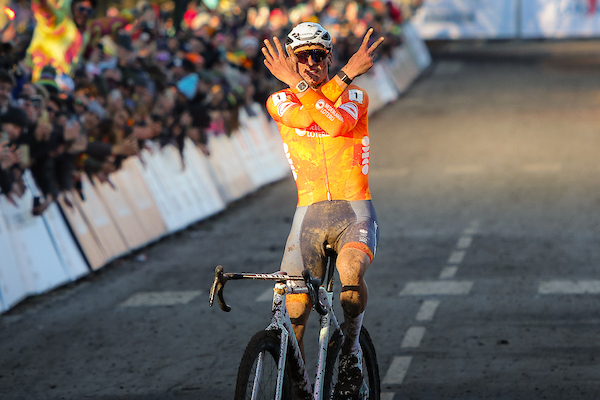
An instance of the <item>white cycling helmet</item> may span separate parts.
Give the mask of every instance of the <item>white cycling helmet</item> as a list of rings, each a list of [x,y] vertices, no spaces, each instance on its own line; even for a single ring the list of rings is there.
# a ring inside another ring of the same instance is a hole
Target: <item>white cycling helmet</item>
[[[293,28],[287,36],[286,45],[286,51],[289,44],[293,50],[301,46],[315,44],[321,45],[329,52],[332,47],[332,39],[330,34],[319,24],[311,22],[305,22],[299,24]]]

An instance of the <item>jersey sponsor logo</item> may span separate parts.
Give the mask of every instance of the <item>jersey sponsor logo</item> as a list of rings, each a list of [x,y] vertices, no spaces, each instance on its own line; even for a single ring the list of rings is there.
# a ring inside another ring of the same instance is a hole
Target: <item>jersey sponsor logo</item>
[[[358,106],[354,103],[345,103],[341,105],[338,108],[343,110],[347,112],[352,116],[354,120],[358,120],[359,112]]]
[[[321,112],[325,117],[331,121],[333,121],[337,118],[339,121],[343,122],[343,118],[335,108],[322,99],[319,99],[315,104],[315,109]]]
[[[295,131],[297,135],[302,137],[305,136],[309,138],[318,138],[329,137],[330,135],[322,129],[316,124],[312,124],[310,127],[304,130],[303,129],[295,128]]]
[[[374,225],[374,239],[373,252],[373,256],[375,256],[377,250],[378,234],[378,225],[377,221],[373,221]]]
[[[276,107],[281,103],[287,100],[287,95],[283,92],[279,92],[277,93],[276,93],[271,96],[274,106]]]
[[[348,92],[349,96],[349,100],[356,102],[363,105],[364,99],[363,91],[359,89],[350,89]]]
[[[369,171],[370,149],[370,140],[368,136],[364,136],[362,140],[361,139],[362,149],[362,171],[363,175],[367,175]]]
[[[296,133],[300,136],[305,136],[308,138],[321,138],[328,137],[331,136],[327,133],[323,131],[324,132],[317,132],[313,131],[296,129]]]
[[[277,105],[277,112],[280,117],[283,117],[284,113],[291,107],[295,104],[293,102],[285,101],[287,102],[283,102]]]
[[[365,244],[368,244],[369,240],[368,239],[368,230],[364,229],[360,229],[359,232],[359,242],[361,242]]]
[[[283,143],[283,149],[289,164],[295,181],[297,180],[297,173],[292,159],[289,150],[289,146],[285,143]]]

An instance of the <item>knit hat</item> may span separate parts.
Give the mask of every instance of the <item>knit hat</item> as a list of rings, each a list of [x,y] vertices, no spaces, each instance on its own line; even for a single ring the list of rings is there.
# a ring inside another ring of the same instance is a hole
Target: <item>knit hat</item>
[[[26,113],[23,109],[16,107],[9,107],[6,112],[0,115],[0,123],[11,123],[20,127],[23,128],[27,127],[29,125],[29,121]]]
[[[41,72],[40,79],[36,82],[42,85],[47,89],[49,93],[59,93],[59,87],[56,81],[56,72],[55,68],[49,65],[43,67]]]

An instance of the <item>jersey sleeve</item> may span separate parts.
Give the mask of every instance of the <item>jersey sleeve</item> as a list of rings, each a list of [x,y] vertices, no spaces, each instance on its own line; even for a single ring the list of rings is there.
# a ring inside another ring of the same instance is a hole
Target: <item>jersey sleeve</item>
[[[311,89],[299,99],[300,101],[314,121],[316,123],[332,137],[342,136],[352,131],[360,119],[367,113],[368,107],[368,97],[365,91],[352,84],[341,96],[336,103],[331,101],[323,95]],[[338,104],[337,108],[334,104]]]
[[[303,129],[308,127],[315,122],[304,106],[300,102],[294,94],[287,90],[282,90],[271,95],[267,101],[267,109],[272,118],[277,122],[289,127]]]
[[[329,100],[333,103],[335,103],[344,91],[337,83],[333,78],[323,85],[321,89],[321,93]]]

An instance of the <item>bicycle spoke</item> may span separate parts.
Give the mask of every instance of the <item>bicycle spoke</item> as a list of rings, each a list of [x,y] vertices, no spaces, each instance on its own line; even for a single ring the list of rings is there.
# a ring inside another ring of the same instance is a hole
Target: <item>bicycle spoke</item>
[[[252,373],[254,376],[254,380],[252,386],[252,390],[248,390],[248,399],[255,400],[273,400],[275,396],[277,381],[277,362],[272,358],[268,352],[264,351],[258,355],[256,364]]]

